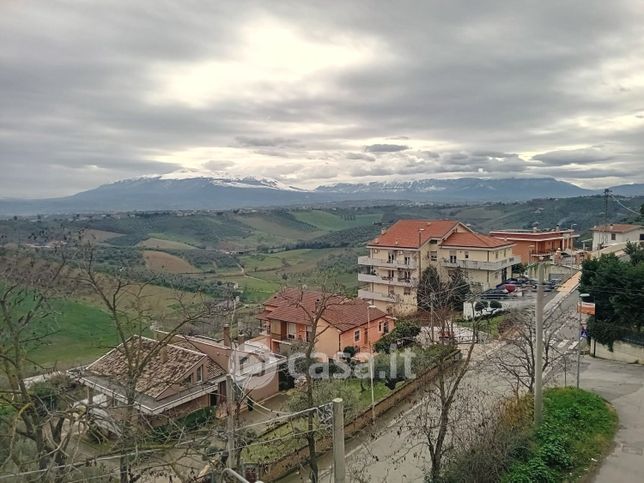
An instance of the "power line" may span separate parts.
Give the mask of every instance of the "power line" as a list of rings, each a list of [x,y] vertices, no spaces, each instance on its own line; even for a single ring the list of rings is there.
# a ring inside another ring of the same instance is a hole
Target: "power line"
[[[630,208],[626,206],[622,203],[616,198],[612,195],[611,194],[611,198],[618,204],[623,208],[630,212],[635,214],[639,216],[641,213]]]

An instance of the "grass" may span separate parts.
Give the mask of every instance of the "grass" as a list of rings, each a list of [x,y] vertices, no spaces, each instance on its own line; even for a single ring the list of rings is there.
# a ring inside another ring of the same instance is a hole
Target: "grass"
[[[245,269],[245,275],[240,274],[239,270],[230,268],[227,272],[219,272],[216,276],[225,281],[237,282],[244,293],[244,301],[251,303],[262,302],[284,285],[295,286],[303,283],[315,288],[324,284],[325,279],[344,288],[349,294],[357,291],[357,274],[339,270],[329,274],[318,268],[319,262],[333,255],[345,252],[345,248],[331,248],[329,249],[299,249],[267,254],[258,254],[242,256],[239,260]],[[336,289],[330,286],[326,289]]]
[[[585,475],[611,446],[617,426],[617,416],[614,410],[599,396],[590,392],[573,388],[566,387],[549,389],[544,393],[544,421],[531,435],[527,453],[512,464],[502,482],[547,482],[574,481]]]
[[[56,299],[51,302],[52,311],[47,317],[39,321],[39,325],[46,331],[52,331],[51,335],[46,336],[41,343],[31,349],[29,353],[31,359],[41,365],[65,368],[92,361],[115,345],[117,338],[113,323],[107,313],[89,305],[73,301],[61,299]]]
[[[499,327],[507,315],[508,314],[500,314],[490,318],[482,320],[477,323],[477,326],[480,331],[488,333],[491,336],[495,338],[499,336]],[[473,324],[472,321],[464,320],[459,320],[457,325],[471,329]]]
[[[81,241],[85,243],[102,243],[117,237],[122,236],[122,234],[103,230],[88,229],[82,232]]]
[[[274,214],[250,215],[241,215],[236,218],[238,221],[250,227],[265,236],[265,244],[270,240],[293,241],[310,239],[323,233],[318,231],[315,226],[310,225],[300,222],[295,218],[291,220],[273,213]]]
[[[371,224],[381,219],[381,215],[377,213],[373,214],[367,214],[355,215],[351,217],[342,216],[322,210],[300,210],[292,213],[295,218],[305,223],[315,226],[324,231],[336,231],[357,226]]]

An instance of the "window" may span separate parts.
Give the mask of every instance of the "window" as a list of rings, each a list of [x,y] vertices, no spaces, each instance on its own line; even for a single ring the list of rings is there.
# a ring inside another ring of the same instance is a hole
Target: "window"
[[[611,240],[614,241],[616,240],[616,235],[615,233],[611,233]]]
[[[499,257],[499,253],[497,252],[499,251],[495,252],[495,258],[498,259]]]
[[[405,265],[409,265],[411,262],[411,257],[409,256],[405,256],[404,259],[404,263]]]
[[[385,335],[386,334],[389,332],[389,328],[388,321],[385,321],[383,322],[382,331]]]
[[[449,258],[449,262],[452,263],[456,263],[456,255],[451,255],[450,253]]]
[[[388,289],[388,293],[391,297],[392,296],[395,294],[395,290],[393,286],[389,286]]]
[[[305,339],[306,337],[306,342],[310,342],[311,341],[311,337],[312,329],[311,327],[307,327],[306,330],[306,334]]]
[[[431,261],[437,261],[437,251],[431,251],[430,253],[430,257]]]
[[[409,287],[404,287],[404,295],[410,295],[411,293],[411,288]]]
[[[394,263],[395,259],[395,252],[393,251],[389,251],[388,253],[388,257],[387,262],[390,263]]]
[[[470,252],[466,251],[464,253],[464,258],[467,259],[469,258],[469,253]]]
[[[290,339],[294,340],[296,337],[296,332],[297,332],[295,323],[288,323],[288,327],[287,330],[288,330],[287,334],[287,338]]]
[[[203,381],[203,366],[199,366],[196,371],[196,382],[199,383]]]
[[[360,331],[359,329],[354,331],[354,341],[356,342],[360,340]]]
[[[191,385],[192,383],[192,374],[189,375],[189,376],[185,378],[182,384],[185,385]]]
[[[395,275],[395,271],[393,270],[388,270],[387,280],[393,280]]]

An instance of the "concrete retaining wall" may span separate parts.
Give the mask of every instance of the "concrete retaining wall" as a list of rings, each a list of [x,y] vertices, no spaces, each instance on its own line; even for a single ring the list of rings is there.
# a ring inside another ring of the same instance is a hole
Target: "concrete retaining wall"
[[[644,346],[642,346],[621,341],[615,341],[613,345],[613,351],[611,352],[608,347],[593,340],[592,347],[590,352],[599,358],[623,362],[632,363],[644,364]]]

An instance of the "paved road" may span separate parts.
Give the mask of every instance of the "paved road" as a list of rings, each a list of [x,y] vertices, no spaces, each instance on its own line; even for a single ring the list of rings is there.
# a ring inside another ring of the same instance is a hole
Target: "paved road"
[[[612,452],[602,464],[593,481],[597,483],[639,483],[644,481],[644,366],[596,359],[587,356],[584,360],[581,376],[581,387],[596,392],[614,405],[619,417],[619,427],[615,440],[615,445]]]
[[[380,426],[361,436],[346,442],[346,460],[350,481],[386,482],[390,483],[423,481],[429,459],[428,451],[420,438],[407,429],[399,421],[404,417],[409,421],[408,417],[420,409],[422,394],[419,393],[382,417]],[[464,380],[465,384],[485,391],[486,403],[493,404],[500,399],[511,394],[511,387],[489,364],[488,357],[490,353],[504,350],[503,344],[495,341],[490,343],[477,345],[472,364],[472,368]],[[562,293],[548,294],[545,315],[556,313],[563,323],[557,334],[556,342],[562,352],[574,352],[577,346],[577,330],[578,318],[574,315],[576,296],[566,296],[575,289],[576,283],[572,282]],[[328,453],[320,457],[320,482],[332,482],[332,456]],[[305,470],[300,474],[292,474],[280,481],[291,483],[307,481]],[[563,311],[566,315],[562,318],[558,311]]]

